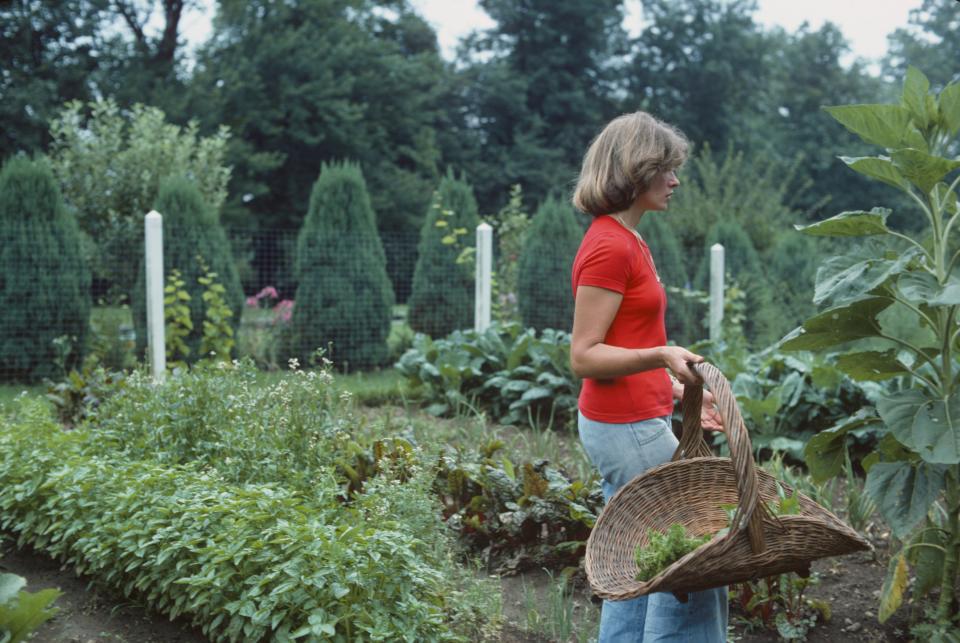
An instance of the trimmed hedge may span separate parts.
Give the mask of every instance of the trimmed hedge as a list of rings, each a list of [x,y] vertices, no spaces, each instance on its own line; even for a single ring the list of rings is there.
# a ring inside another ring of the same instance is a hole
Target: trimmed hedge
[[[456,178],[449,172],[439,186],[422,225],[411,296],[408,302],[408,323],[413,330],[435,337],[442,337],[455,330],[473,327],[475,284],[470,262],[457,262],[465,248],[472,248],[475,243],[475,230],[479,222],[477,207],[472,188],[465,180]]]
[[[519,262],[518,281],[518,302],[523,324],[539,331],[550,328],[569,332],[572,328],[574,300],[570,284],[570,274],[572,265],[584,233],[577,222],[571,206],[550,197],[538,208],[527,231]]]
[[[27,382],[62,375],[58,370],[60,361],[68,369],[79,367],[87,339],[90,310],[90,273],[81,256],[78,224],[65,208],[51,171],[45,162],[15,156],[5,163],[0,174],[0,379]],[[61,350],[54,341],[64,336],[68,341]]]
[[[306,364],[316,349],[323,348],[326,356],[342,367],[354,370],[380,366],[387,361],[387,339],[390,329],[394,296],[386,268],[386,260],[363,176],[358,165],[346,164],[325,165],[313,187],[308,212],[298,236],[295,269],[298,281],[292,320],[292,354]]]

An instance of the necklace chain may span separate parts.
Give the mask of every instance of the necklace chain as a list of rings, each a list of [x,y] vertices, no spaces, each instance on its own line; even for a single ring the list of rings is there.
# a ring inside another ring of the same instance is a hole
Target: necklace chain
[[[625,228],[634,234],[640,243],[641,249],[641,253],[644,257],[648,265],[654,274],[658,283],[662,283],[658,272],[656,268],[649,250],[646,245],[639,231],[625,223],[620,214],[613,214],[613,218]]]

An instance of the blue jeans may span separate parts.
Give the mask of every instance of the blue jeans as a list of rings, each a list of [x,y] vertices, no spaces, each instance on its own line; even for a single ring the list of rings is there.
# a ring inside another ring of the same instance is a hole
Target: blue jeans
[[[658,643],[662,642],[721,643],[725,641],[728,618],[727,588],[723,587],[689,594],[688,603],[680,603],[671,593],[656,593],[624,601],[603,601],[598,643]],[[670,460],[678,443],[671,430],[670,415],[627,424],[609,424],[591,420],[580,414],[578,420],[579,436],[588,456],[601,473],[604,498],[608,501],[617,490],[638,475],[652,467]]]

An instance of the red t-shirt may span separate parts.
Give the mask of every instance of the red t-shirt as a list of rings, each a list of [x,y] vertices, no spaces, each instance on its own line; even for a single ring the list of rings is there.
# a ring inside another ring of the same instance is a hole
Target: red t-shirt
[[[623,294],[623,299],[604,340],[607,345],[630,348],[648,348],[667,345],[664,318],[666,307],[666,292],[658,280],[650,249],[631,232],[610,216],[598,216],[592,223],[581,244],[573,264],[572,281],[574,297],[579,286],[596,286]],[[612,379],[584,378],[579,400],[580,411],[589,419],[610,423],[628,423],[671,414],[673,410],[672,386],[665,368],[659,368]]]

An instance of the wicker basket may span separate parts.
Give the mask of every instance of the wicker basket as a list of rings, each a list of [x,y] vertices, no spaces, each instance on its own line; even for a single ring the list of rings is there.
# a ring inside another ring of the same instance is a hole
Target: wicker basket
[[[610,600],[624,600],[655,592],[672,592],[683,602],[687,593],[792,571],[807,575],[812,560],[870,549],[869,543],[828,510],[799,493],[799,514],[774,517],[766,508],[766,503],[778,501],[777,480],[754,465],[749,437],[727,379],[712,364],[691,365],[711,389],[723,420],[732,458],[713,457],[704,440],[700,423],[703,387],[686,385],[683,401],[683,436],[671,461],[648,470],[625,485],[610,500],[595,524],[587,545],[585,565],[590,585],[599,597]],[[713,534],[730,525],[727,535],[716,537],[679,560],[648,581],[636,581],[635,547],[646,542],[648,529],[664,531],[673,523],[683,523],[688,533],[699,536]],[[731,523],[722,505],[738,505]],[[788,485],[779,483],[787,493],[794,493]]]

